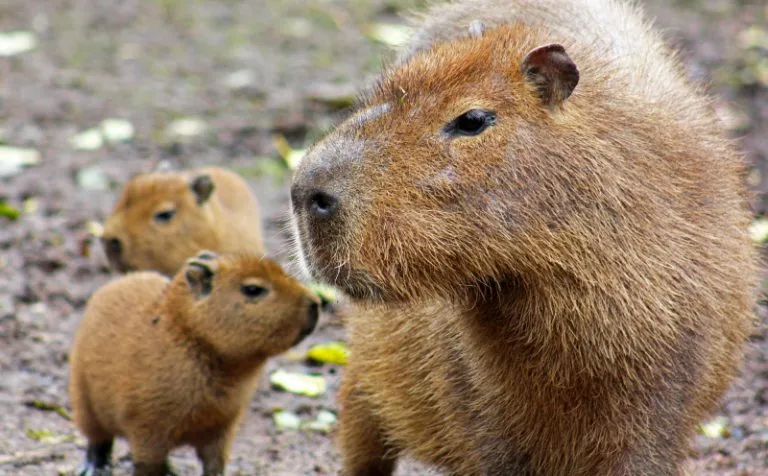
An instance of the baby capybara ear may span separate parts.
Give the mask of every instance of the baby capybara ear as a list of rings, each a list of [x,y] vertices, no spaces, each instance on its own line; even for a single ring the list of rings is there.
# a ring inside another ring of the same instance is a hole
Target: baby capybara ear
[[[548,44],[533,49],[526,55],[521,64],[521,69],[527,81],[536,87],[543,104],[550,107],[558,105],[570,96],[579,81],[579,71],[575,64],[568,55],[561,44]]]
[[[190,187],[194,194],[195,194],[197,203],[201,205],[207,201],[210,197],[215,188],[212,178],[207,174],[203,174],[194,177],[190,183]]]
[[[196,299],[201,299],[209,295],[212,291],[213,279],[218,267],[215,261],[216,255],[210,252],[201,252],[194,258],[189,259],[186,263],[185,275],[186,281],[192,293]]]

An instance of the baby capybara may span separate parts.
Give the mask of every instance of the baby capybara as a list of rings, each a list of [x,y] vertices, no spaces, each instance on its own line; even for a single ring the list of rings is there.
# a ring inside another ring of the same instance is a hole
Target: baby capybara
[[[155,272],[130,273],[106,285],[95,293],[89,302],[75,338],[70,358],[70,394],[75,423],[88,439],[86,463],[82,475],[102,474],[108,471],[113,440],[117,435],[126,438],[130,445],[134,464],[134,475],[165,475],[168,470],[166,455],[177,446],[190,445],[195,448],[206,476],[223,475],[229,449],[238,422],[252,395],[260,370],[267,358],[285,351],[312,331],[318,318],[318,299],[271,260],[248,254],[219,255],[205,251],[188,260],[180,272],[171,280]]]
[[[702,91],[687,80],[675,56],[634,5],[612,0],[465,0],[431,7],[405,53],[367,92],[357,111],[307,153],[296,173],[290,190],[301,259],[312,274],[345,290],[354,304],[346,318],[352,357],[343,379],[340,442],[346,475],[392,474],[398,455],[404,452],[456,475],[680,475],[695,426],[714,409],[736,371],[751,324],[756,273],[755,253],[747,232],[750,221],[743,178],[744,160],[732,147]]]

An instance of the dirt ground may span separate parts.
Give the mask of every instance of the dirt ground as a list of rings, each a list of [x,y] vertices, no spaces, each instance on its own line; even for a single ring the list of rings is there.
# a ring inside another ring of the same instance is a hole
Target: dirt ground
[[[69,475],[81,462],[84,442],[62,413],[35,408],[34,401],[69,410],[66,382],[68,346],[89,295],[111,277],[100,248],[86,230],[88,221],[102,221],[111,208],[122,184],[131,176],[164,160],[176,167],[221,163],[245,174],[263,204],[269,251],[287,262],[285,225],[288,173],[274,147],[273,134],[281,133],[298,149],[312,142],[345,113],[337,108],[355,87],[377,72],[391,54],[389,48],[375,43],[365,33],[370,22],[398,22],[397,12],[425,3],[411,0],[151,0],[1,0],[0,31],[33,30],[40,42],[34,51],[0,59],[0,143],[40,150],[42,161],[17,174],[0,178],[0,201],[23,211],[16,221],[0,217],[0,475]],[[755,168],[748,180],[758,193],[753,206],[757,215],[768,210],[768,38],[764,0],[648,1],[648,7],[673,43],[683,48],[687,69],[719,95],[718,109]],[[335,393],[342,368],[333,365],[313,366],[286,355],[270,362],[267,373],[277,368],[323,373],[330,385],[322,398],[297,396],[270,389],[265,376],[236,441],[229,468],[230,474],[257,475],[336,474],[340,462],[330,434],[276,430],[271,414],[279,407],[309,418],[323,409],[335,410]],[[718,414],[727,426],[721,437],[697,436],[693,458],[695,475],[768,475],[768,312],[761,302],[758,312],[761,324],[751,340],[741,378],[734,385]],[[137,128],[131,142],[104,146],[94,151],[75,150],[69,139],[78,132],[97,126],[105,118],[126,118]],[[343,338],[343,330],[331,314],[324,313],[319,329],[297,349],[302,352],[314,343]],[[200,118],[207,126],[202,134],[180,138],[168,133],[170,121],[186,117]],[[179,474],[198,474],[192,451],[180,450],[170,460]],[[126,445],[116,447],[117,475],[130,473]],[[398,475],[428,474],[427,469],[405,460]]]

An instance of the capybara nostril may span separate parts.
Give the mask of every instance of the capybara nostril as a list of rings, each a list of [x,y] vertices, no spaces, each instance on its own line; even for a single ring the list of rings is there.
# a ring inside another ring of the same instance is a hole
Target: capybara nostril
[[[111,237],[112,238],[102,237],[102,242],[105,252],[110,259],[119,258],[122,251],[122,244],[119,238]]]
[[[308,212],[314,217],[319,218],[330,218],[337,212],[339,204],[338,199],[332,195],[322,191],[314,191],[309,196],[307,203]]]

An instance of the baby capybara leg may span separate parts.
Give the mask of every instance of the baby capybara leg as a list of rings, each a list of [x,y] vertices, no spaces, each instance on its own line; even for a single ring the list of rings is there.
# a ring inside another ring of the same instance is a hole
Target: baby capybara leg
[[[225,471],[226,462],[228,457],[231,442],[234,432],[230,430],[224,434],[202,445],[197,446],[196,450],[197,455],[203,466],[203,476],[223,476]]]
[[[397,452],[387,444],[383,431],[363,395],[354,390],[347,392],[342,388],[343,407],[340,416],[339,438],[338,442],[343,458],[343,476],[389,476],[394,473]],[[348,379],[345,383],[347,388],[352,387],[352,383]]]
[[[112,474],[110,466],[113,443],[113,438],[108,439],[100,442],[94,442],[89,439],[86,452],[86,460],[84,464],[78,472],[78,476],[108,476]]]

